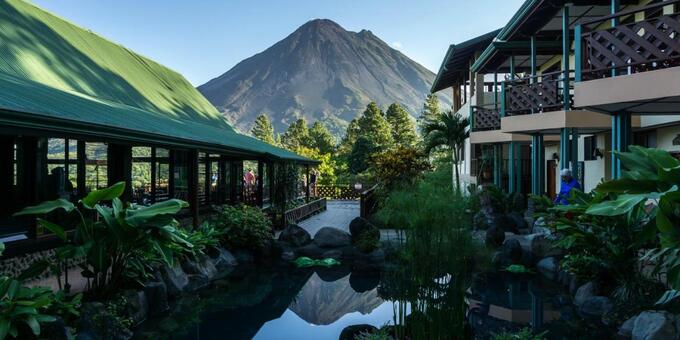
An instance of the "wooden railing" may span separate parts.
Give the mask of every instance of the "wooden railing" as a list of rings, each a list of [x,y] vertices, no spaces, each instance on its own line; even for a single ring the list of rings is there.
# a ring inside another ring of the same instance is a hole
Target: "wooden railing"
[[[327,207],[327,202],[326,198],[319,198],[303,205],[297,207],[289,210],[285,212],[285,223],[287,224],[296,223],[322,211],[325,211]]]
[[[602,78],[617,75],[637,73],[676,66],[680,66],[680,14],[675,8],[672,14],[650,16],[655,12],[662,13],[665,6],[678,6],[680,0],[673,0],[624,11],[611,15],[582,23],[576,30],[576,34],[581,32],[581,40],[576,44],[577,67],[579,63],[581,72],[576,80]],[[646,18],[637,22],[621,24],[605,29],[597,29],[598,26],[609,21],[630,18],[634,18],[637,13],[644,13]]]
[[[361,191],[356,189],[355,189],[353,185],[317,185],[315,195],[319,197],[323,197],[332,199],[347,200],[354,200],[360,198]]]
[[[472,106],[473,114],[473,119],[472,130],[476,132],[477,131],[481,131],[498,130],[501,128],[500,111],[495,108],[488,108],[480,106]]]
[[[374,186],[367,190],[362,192],[360,195],[360,217],[367,218],[374,213],[377,208],[377,204],[376,193],[377,185]]]
[[[505,87],[505,115],[509,116],[526,114],[547,112],[560,110],[565,108],[564,101],[564,90],[563,81],[565,72],[559,71],[534,76],[530,76],[507,81]],[[568,107],[572,108],[572,96],[570,93]]]

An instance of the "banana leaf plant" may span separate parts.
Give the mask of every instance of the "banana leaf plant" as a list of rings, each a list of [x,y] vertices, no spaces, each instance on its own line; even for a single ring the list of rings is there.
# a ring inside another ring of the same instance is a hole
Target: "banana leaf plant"
[[[617,156],[621,162],[623,169],[621,178],[605,182],[599,185],[596,190],[610,195],[608,199],[589,207],[586,212],[591,215],[608,216],[617,216],[627,214],[637,208],[642,208],[654,219],[661,244],[661,248],[650,251],[642,258],[656,263],[656,272],[665,272],[669,283],[674,290],[680,290],[680,161],[664,150],[652,149],[636,146],[629,146],[630,152],[616,152]]]
[[[176,252],[193,248],[185,233],[180,232],[178,223],[172,216],[189,205],[181,200],[173,199],[146,206],[141,206],[123,202],[120,198],[125,189],[125,182],[119,182],[108,188],[93,191],[75,204],[63,199],[45,202],[26,208],[14,215],[43,215],[59,209],[79,216],[79,222],[75,227],[75,233],[72,238],[66,233],[67,228],[42,218],[38,218],[38,223],[61,239],[65,244],[57,250],[60,259],[75,258],[83,258],[81,274],[88,279],[89,293],[96,297],[105,297],[129,283],[143,284],[149,276],[150,265],[161,262],[172,266]]]

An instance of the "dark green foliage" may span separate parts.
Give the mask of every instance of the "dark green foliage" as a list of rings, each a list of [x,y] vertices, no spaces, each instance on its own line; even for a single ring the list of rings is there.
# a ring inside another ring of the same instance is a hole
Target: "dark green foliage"
[[[388,192],[397,188],[410,186],[420,179],[423,173],[431,168],[425,154],[414,148],[397,147],[399,148],[389,150],[376,154],[371,158],[370,163],[371,171],[376,181],[380,186],[382,192]]]
[[[263,249],[273,237],[271,222],[267,216],[258,208],[245,205],[233,206],[226,205],[218,208],[218,214],[214,222],[216,229],[221,231],[223,244],[231,249],[249,249],[256,250]]]
[[[90,285],[89,294],[100,297],[108,296],[116,290],[129,285],[141,285],[149,278],[151,266],[156,263],[172,264],[176,254],[194,247],[186,240],[186,234],[179,231],[179,224],[172,216],[189,205],[184,201],[173,199],[148,206],[138,206],[123,202],[118,198],[124,191],[126,183],[120,182],[106,189],[94,190],[81,200],[77,206],[62,200],[44,202],[36,206],[28,207],[14,215],[25,215],[46,214],[58,209],[77,213],[80,222],[75,226],[76,233],[73,239],[66,238],[65,228],[49,221],[39,219],[39,223],[59,237],[66,244],[58,249],[59,256],[55,260],[60,262],[73,257],[84,257],[85,261],[81,266],[83,276],[89,279]],[[95,210],[101,219],[96,221],[84,217],[91,216]],[[62,263],[53,263],[53,267],[63,267]]]
[[[323,124],[317,121],[312,126],[309,130],[310,143],[309,147],[317,149],[320,154],[330,154],[334,152],[335,147],[336,143],[335,138]]]
[[[543,195],[539,195],[529,194],[529,201],[532,202],[535,214],[543,214],[548,212],[548,209],[554,207],[554,202],[549,198]]]
[[[397,103],[393,103],[388,108],[385,115],[387,120],[391,127],[393,142],[394,140],[395,145],[402,147],[412,147],[416,145],[417,141],[417,136],[414,124],[406,110]]]
[[[294,123],[290,125],[281,138],[281,142],[284,147],[290,150],[296,150],[311,145],[311,140],[306,120],[302,119],[297,119]]]
[[[272,145],[276,145],[276,141],[274,135],[274,129],[272,124],[268,117],[264,112],[258,116],[254,122],[254,125],[251,131],[251,133],[254,137]]]
[[[352,174],[357,174],[368,169],[368,160],[375,154],[391,147],[393,143],[392,134],[389,124],[385,118],[383,113],[375,102],[371,102],[357,122],[358,128],[358,136],[354,144],[352,145],[348,160],[349,170]]]
[[[354,243],[355,247],[359,250],[364,253],[369,253],[377,249],[380,245],[380,233],[378,232],[376,233],[367,231],[360,234]]]
[[[423,128],[426,125],[430,122],[434,120],[437,116],[441,114],[441,111],[438,98],[436,94],[428,94],[422,108],[421,114],[418,120],[419,125],[423,134],[425,134]]]
[[[469,132],[467,128],[469,124],[469,119],[463,118],[460,114],[449,111],[448,112],[428,118],[422,126],[424,138],[424,147],[426,152],[429,153],[438,148],[443,147],[451,150],[451,156],[454,176],[453,180],[456,190],[461,191],[459,168],[458,166],[462,158],[465,141],[469,137]]]
[[[49,288],[39,287],[34,287],[30,288],[25,286],[18,280],[7,277],[0,277],[0,340],[8,336],[15,338],[28,335],[20,333],[22,329],[27,328],[33,335],[38,336],[41,332],[41,324],[56,320],[55,316],[45,314],[47,308],[53,301],[52,293]]]
[[[534,334],[531,328],[527,327],[515,332],[505,332],[493,335],[493,340],[544,340],[548,338],[546,336],[549,331],[545,331],[537,334]]]

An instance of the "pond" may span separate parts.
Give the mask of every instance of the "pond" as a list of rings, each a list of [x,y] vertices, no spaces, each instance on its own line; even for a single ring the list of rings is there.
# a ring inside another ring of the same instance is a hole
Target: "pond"
[[[147,321],[136,333],[135,338],[143,339],[338,339],[344,328],[352,325],[367,324],[378,328],[395,324],[400,326],[388,327],[393,334],[401,335],[408,334],[411,339],[448,339],[475,338],[486,339],[504,330],[516,331],[531,324],[549,332],[551,338],[570,338],[577,333],[584,338],[597,337],[600,330],[580,323],[561,290],[535,276],[517,276],[505,273],[478,274],[460,278],[447,274],[432,280],[424,280],[404,275],[404,267],[388,266],[382,270],[354,271],[346,267],[307,269],[298,269],[286,264],[270,267],[259,267],[235,273],[195,295],[186,296],[175,302],[168,316]]]

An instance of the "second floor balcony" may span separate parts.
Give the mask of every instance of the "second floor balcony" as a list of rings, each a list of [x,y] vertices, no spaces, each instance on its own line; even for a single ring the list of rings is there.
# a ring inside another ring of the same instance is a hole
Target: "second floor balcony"
[[[485,105],[481,106],[472,106],[472,132],[490,131],[495,130],[500,130],[501,126],[500,114],[500,110],[495,107],[495,105]]]
[[[571,93],[571,81],[567,82],[567,86],[569,90],[565,97],[564,89],[565,85],[564,78],[566,72],[557,71],[534,76],[530,76],[511,80],[505,82],[504,97],[501,99],[504,104],[502,107],[503,116],[510,116],[557,111],[573,108],[573,97]],[[565,98],[568,102],[565,106]]]

